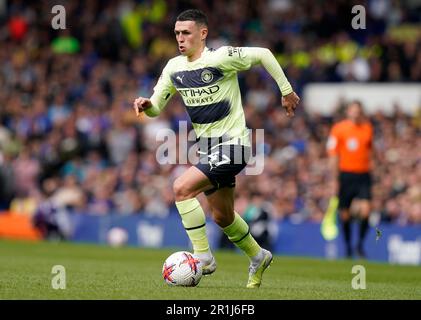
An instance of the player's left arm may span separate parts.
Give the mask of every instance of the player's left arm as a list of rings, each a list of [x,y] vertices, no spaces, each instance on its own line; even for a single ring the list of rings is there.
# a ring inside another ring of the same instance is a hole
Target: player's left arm
[[[368,151],[370,156],[369,161],[369,166],[371,169],[375,168],[375,155],[374,138],[374,130],[372,125],[369,121],[368,126],[368,133],[369,137],[368,146]]]
[[[287,116],[290,117],[294,116],[294,111],[300,101],[299,96],[295,93],[284,72],[276,59],[270,50],[266,48],[254,47],[244,47],[245,54],[252,60],[252,65],[261,64],[277,83],[282,95],[282,104],[286,111]]]
[[[254,65],[262,65],[277,83],[282,95],[282,105],[285,109],[287,116],[290,117],[294,116],[294,111],[300,101],[300,99],[293,89],[280,65],[270,50],[266,48],[252,47],[230,47],[226,46],[218,49],[215,56],[218,62],[218,66],[225,71],[237,71],[248,70]]]
[[[286,111],[288,117],[294,116],[294,111],[300,100],[297,94],[294,92],[292,87],[276,59],[270,50],[266,48],[256,47],[235,47],[225,46],[218,49],[216,55],[219,67],[225,71],[237,71],[248,70],[254,65],[260,64],[264,67],[277,83],[282,95],[282,104]]]

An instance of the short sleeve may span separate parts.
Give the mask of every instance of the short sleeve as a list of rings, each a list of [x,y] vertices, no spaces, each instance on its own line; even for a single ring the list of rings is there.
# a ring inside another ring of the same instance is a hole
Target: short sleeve
[[[339,129],[338,125],[334,125],[331,130],[328,137],[326,145],[327,152],[329,156],[334,156],[338,155],[338,149],[340,141],[340,136]]]

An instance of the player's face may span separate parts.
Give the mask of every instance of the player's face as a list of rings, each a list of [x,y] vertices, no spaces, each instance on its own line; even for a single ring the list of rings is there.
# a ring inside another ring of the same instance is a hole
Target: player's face
[[[178,48],[181,54],[188,57],[193,56],[201,49],[203,40],[205,39],[207,34],[207,30],[205,27],[201,26],[194,21],[176,21],[174,32],[178,43]]]
[[[362,117],[362,109],[358,104],[354,103],[350,105],[349,105],[347,109],[347,117],[353,121],[359,121]]]

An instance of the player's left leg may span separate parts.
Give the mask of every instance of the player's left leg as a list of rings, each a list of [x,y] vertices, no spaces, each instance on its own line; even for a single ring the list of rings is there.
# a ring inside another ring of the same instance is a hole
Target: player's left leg
[[[357,196],[359,212],[360,222],[359,237],[357,247],[357,255],[361,258],[366,258],[366,255],[363,244],[364,244],[364,240],[369,229],[369,217],[371,209],[371,177],[369,173],[363,174],[359,177],[358,185],[359,183],[359,190]]]
[[[360,223],[359,235],[357,247],[357,253],[360,258],[366,258],[366,256],[363,244],[364,244],[364,240],[368,231],[369,227],[369,221],[368,223],[371,208],[369,199],[360,199],[358,204],[359,209]]]
[[[234,187],[225,187],[215,191],[211,194],[207,194],[207,198],[214,220],[223,230],[230,240],[248,256],[250,260],[249,275],[249,279],[247,285],[248,288],[257,288],[261,285],[263,273],[272,261],[272,255],[269,251],[262,248],[259,245],[250,233],[249,227],[239,214],[234,211]]]

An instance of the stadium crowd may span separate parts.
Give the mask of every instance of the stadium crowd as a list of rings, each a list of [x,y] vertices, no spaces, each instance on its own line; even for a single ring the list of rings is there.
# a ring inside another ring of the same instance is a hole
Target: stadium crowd
[[[51,25],[53,3],[48,1],[37,2],[11,1],[0,7],[0,62],[0,209],[33,213],[44,200],[49,199],[83,214],[144,214],[165,216],[176,212],[171,183],[188,165],[160,165],[156,158],[157,149],[156,132],[170,128],[177,133],[181,121],[189,121],[180,98],[174,98],[159,118],[136,118],[131,104],[138,95],[149,96],[166,60],[178,54],[172,30],[177,13],[192,5],[209,13],[210,31],[208,46],[216,48],[223,45],[268,47],[274,52],[293,86],[300,95],[306,83],[315,81],[406,82],[421,82],[421,36],[419,29],[407,26],[420,23],[420,7],[411,7],[412,1],[357,1],[367,7],[367,31],[358,32],[350,27],[352,1],[331,1],[328,6],[321,6],[319,1],[270,0],[266,1],[144,1],[63,1],[66,12],[66,30],[54,30]],[[331,123],[341,117],[342,105],[331,118],[307,114],[302,107],[291,121],[281,109],[279,93],[275,83],[263,69],[255,68],[253,72],[240,73],[240,80],[247,123],[250,129],[265,129],[264,140],[253,144],[265,154],[264,172],[259,175],[240,174],[237,179],[236,208],[242,214],[251,203],[266,203],[275,218],[286,219],[321,221],[331,192],[326,186],[329,176],[325,146]],[[405,224],[421,223],[421,113],[411,116],[402,113],[397,105],[394,116],[378,113],[369,116],[375,127],[373,209],[382,220]]]

